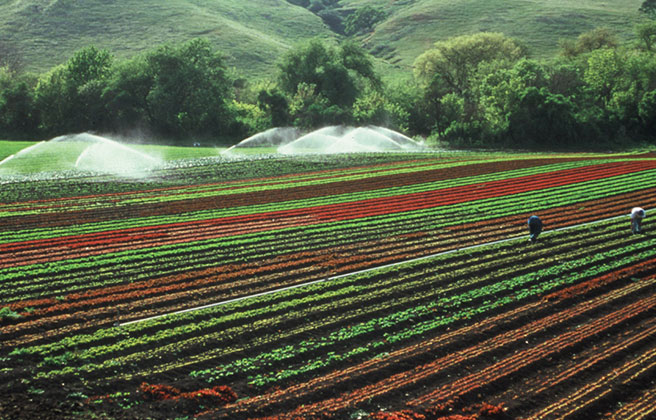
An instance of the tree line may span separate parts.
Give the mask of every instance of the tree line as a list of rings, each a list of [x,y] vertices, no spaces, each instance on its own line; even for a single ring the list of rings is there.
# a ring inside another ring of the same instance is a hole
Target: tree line
[[[523,44],[500,33],[480,33],[441,40],[414,60],[413,74],[401,81],[383,82],[375,70],[372,57],[351,40],[335,46],[315,39],[293,48],[277,62],[277,71],[270,79],[250,82],[226,67],[223,57],[203,38],[177,45],[165,45],[121,61],[108,51],[89,46],[74,53],[67,62],[41,74],[26,73],[0,58],[0,137],[16,139],[48,138],[63,134],[90,131],[127,134],[134,130],[181,144],[206,140],[216,144],[231,144],[254,133],[275,126],[291,125],[309,129],[331,124],[382,125],[427,138],[429,143],[462,147],[527,148],[531,149],[606,148],[629,141],[656,142],[656,21],[636,26],[636,41],[631,45],[621,45],[612,31],[601,28],[580,35],[577,39],[561,42],[559,56],[544,61],[531,58]]]

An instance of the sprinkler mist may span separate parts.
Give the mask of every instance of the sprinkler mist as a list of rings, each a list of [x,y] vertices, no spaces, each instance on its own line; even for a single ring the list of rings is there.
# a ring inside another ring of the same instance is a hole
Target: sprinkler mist
[[[222,152],[222,154],[227,155],[240,152],[246,152],[259,151],[266,152],[288,143],[296,139],[301,135],[300,130],[294,127],[275,127],[259,133],[245,139]]]
[[[293,141],[281,146],[277,149],[279,153],[288,155],[307,154],[365,153],[412,151],[418,151],[423,150],[423,145],[402,134],[385,128],[373,126],[362,127],[332,126],[311,132]]]
[[[422,144],[400,133],[386,128],[374,126],[359,127],[341,126],[325,127],[302,135],[298,129],[289,127],[274,128],[257,134],[246,139],[224,151],[222,154],[247,153],[255,151],[271,151],[287,155],[312,154],[361,153],[393,152],[406,151],[420,151],[425,149]]]
[[[79,155],[74,164],[75,168],[82,170],[112,174],[120,176],[143,176],[148,171],[162,164],[161,160],[110,139],[92,134],[85,133],[75,136],[77,140],[90,143]]]
[[[89,173],[133,177],[139,177],[146,176],[149,171],[161,165],[161,160],[108,138],[88,133],[61,136],[34,144],[4,159],[0,164],[0,175],[13,178],[29,176],[34,177],[37,173],[41,177],[79,176],[80,173]]]

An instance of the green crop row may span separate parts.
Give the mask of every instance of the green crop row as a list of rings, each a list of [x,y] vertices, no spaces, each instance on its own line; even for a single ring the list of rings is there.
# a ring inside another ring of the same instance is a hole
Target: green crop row
[[[167,261],[171,262],[170,273],[180,269],[180,258],[198,267],[215,266],[218,262],[224,264],[303,250],[312,250],[330,243],[330,238],[337,238],[341,244],[366,239],[362,232],[369,231],[372,237],[393,233],[400,234],[416,231],[433,230],[458,224],[508,216],[524,211],[527,206],[536,212],[548,208],[604,197],[608,192],[621,188],[623,192],[638,190],[655,177],[653,173],[639,175],[634,174],[564,187],[540,190],[532,192],[428,209],[360,219],[353,221],[331,223],[273,231],[269,234],[257,233],[218,239],[129,251],[31,266],[0,270],[0,274],[8,287],[4,296],[8,299],[13,295],[17,298],[37,297],[43,294],[30,294],[29,290],[44,288],[52,295],[122,282],[125,277],[134,281],[152,276],[153,271],[140,263],[157,261],[157,272],[161,275],[166,274]],[[92,285],[79,271],[92,270],[95,280]],[[122,264],[121,276],[116,276],[115,269],[116,264]],[[71,276],[64,276],[65,272],[72,272]],[[64,289],[57,289],[57,285],[62,285]],[[314,247],[309,246],[314,238]],[[57,275],[57,281],[51,281]]]
[[[374,190],[318,197],[309,199],[280,202],[251,206],[243,206],[224,209],[200,211],[179,215],[155,216],[116,220],[105,222],[76,225],[57,229],[35,229],[0,233],[0,243],[5,242],[32,240],[91,233],[107,230],[111,230],[149,226],[163,224],[204,220],[223,217],[241,216],[272,211],[292,210],[323,205],[348,203],[348,202],[374,198],[379,198],[441,189],[478,183],[482,183],[550,172],[609,162],[602,160],[592,162],[582,161],[553,164],[515,170],[497,172],[478,176],[457,178],[419,184],[415,184],[403,187],[383,188]],[[134,202],[139,204],[139,199]],[[197,195],[190,198],[198,198]]]
[[[366,322],[362,330],[352,328],[342,329],[316,342],[308,341],[296,347],[307,351],[327,346],[336,339],[344,340],[353,335],[368,332],[372,329],[389,328],[396,324],[404,322],[409,319],[424,316],[436,308],[447,308],[456,307],[474,299],[483,299],[485,295],[511,289],[518,293],[512,282],[502,282],[495,286],[487,286],[480,290],[476,289],[454,296],[445,296],[435,302],[433,298],[446,292],[443,290],[428,290],[422,299],[431,301],[425,307],[419,306],[389,315],[381,319],[375,319]],[[545,268],[532,275],[525,275],[518,277],[523,285],[540,280],[545,276],[556,276],[578,267],[583,263],[591,264],[598,262],[600,258],[606,258],[624,253],[634,254],[638,245],[626,249],[615,246],[627,240],[621,239],[614,242],[610,241],[604,242],[609,250],[602,253],[598,252],[594,258],[587,257],[587,250],[579,251],[578,254],[583,254],[583,257],[563,266],[558,271],[551,268]],[[196,345],[200,343],[218,339],[227,340],[234,338],[238,331],[233,328],[223,329],[212,320],[208,320],[202,327],[194,325],[183,327],[185,334],[216,330],[216,333],[205,334],[201,337],[194,336],[175,343],[168,344],[161,347],[170,350]],[[178,332],[172,329],[170,334],[167,329],[152,340],[145,337],[134,339],[126,339],[105,350],[89,350],[87,354],[92,358],[102,354],[109,354],[114,351],[125,350],[132,346],[142,345],[151,342],[171,342]],[[464,273],[465,280],[460,283],[448,286],[447,290],[460,290],[468,286],[468,282],[479,283],[484,280],[478,279],[468,279]],[[113,362],[109,360],[98,364],[90,363],[81,368],[85,371],[108,368]],[[159,349],[141,354],[137,353],[125,356],[126,361],[135,361],[148,355],[153,355],[163,350]],[[518,268],[510,268],[495,274],[496,277],[508,278]],[[539,267],[550,262],[537,259],[532,265]],[[279,355],[283,353],[290,355],[295,354],[288,349],[277,351],[273,353]],[[361,318],[362,314],[360,310],[355,310],[354,318]],[[247,330],[261,327],[256,324],[248,324]],[[279,339],[278,335],[274,335],[269,339],[274,342]],[[642,248],[652,246],[651,242],[638,246]],[[258,341],[267,342],[267,335],[261,337]],[[270,322],[267,318],[262,328],[267,328]],[[52,371],[48,376],[63,373],[58,371]],[[281,320],[291,315],[282,313]],[[234,349],[224,348],[223,354]],[[394,340],[391,335],[387,341]],[[566,278],[559,277],[563,282]],[[219,322],[225,322],[224,318]],[[278,356],[272,356],[274,360]],[[247,365],[243,360],[242,364]],[[591,234],[590,238],[595,238]],[[258,342],[254,345],[262,344]],[[66,369],[67,373],[71,369]],[[337,320],[341,319],[338,315]]]

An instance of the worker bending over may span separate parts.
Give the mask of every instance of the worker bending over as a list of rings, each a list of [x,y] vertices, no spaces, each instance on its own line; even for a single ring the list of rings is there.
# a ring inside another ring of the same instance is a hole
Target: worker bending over
[[[536,242],[542,230],[543,226],[541,219],[537,215],[533,215],[529,217],[528,222],[529,234],[530,232],[529,240],[532,242]]]
[[[645,210],[639,207],[636,207],[632,209],[630,216],[631,216],[631,226],[633,234],[640,233],[642,225],[642,222],[646,215]]]

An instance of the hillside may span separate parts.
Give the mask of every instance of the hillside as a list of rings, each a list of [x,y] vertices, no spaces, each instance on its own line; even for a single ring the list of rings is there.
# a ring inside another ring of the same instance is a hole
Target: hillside
[[[557,52],[559,39],[576,38],[579,34],[601,26],[612,28],[622,40],[632,39],[634,24],[645,18],[637,11],[643,0],[582,0],[576,1],[562,0],[403,0],[392,2],[384,0],[375,0],[379,7],[386,7],[390,14],[388,18],[377,26],[374,32],[364,38],[368,49],[391,63],[406,67],[411,65],[415,58],[431,46],[435,41],[455,36],[483,31],[501,32],[522,41],[529,49],[533,56],[543,58],[551,56]],[[375,3],[368,0],[341,0],[353,7]]]
[[[267,76],[279,56],[296,43],[313,37],[332,38],[344,36],[334,32],[318,15],[309,10],[282,0],[214,0],[210,1],[190,0],[121,0],[9,0],[0,5],[0,38],[19,51],[28,70],[43,71],[68,59],[73,52],[89,44],[108,49],[119,57],[125,57],[167,42],[178,42],[197,37],[206,37],[225,54],[227,65],[250,77]],[[567,0],[340,0],[329,10],[342,19],[365,5],[376,7],[385,12],[386,17],[369,32],[358,36],[369,51],[381,60],[381,67],[392,73],[409,71],[414,59],[437,40],[477,31],[499,31],[519,39],[529,47],[535,57],[547,57],[555,53],[560,38],[574,38],[582,32],[601,26],[613,28],[623,40],[631,39],[634,24],[642,18],[637,11],[642,0],[581,0],[574,2]]]
[[[6,39],[20,50],[27,69],[42,71],[67,60],[74,51],[91,44],[110,50],[118,57],[125,57],[167,42],[174,43],[197,37],[207,38],[225,54],[227,65],[249,75],[261,74],[267,71],[279,56],[296,42],[314,37],[328,37],[332,34],[319,18],[307,10],[280,0],[261,0],[253,1],[219,0],[208,1],[194,0],[84,0],[12,0],[0,3],[0,39]]]

